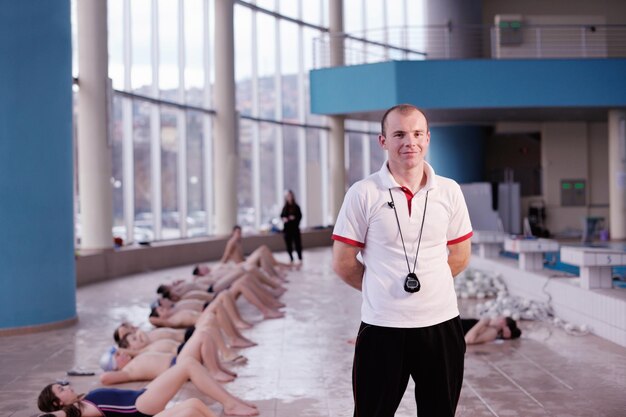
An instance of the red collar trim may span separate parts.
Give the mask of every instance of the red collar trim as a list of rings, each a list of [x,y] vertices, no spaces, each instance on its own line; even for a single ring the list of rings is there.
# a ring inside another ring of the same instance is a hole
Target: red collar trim
[[[410,189],[405,186],[402,186],[401,189],[403,192],[407,200],[409,215],[410,217],[411,215],[412,203],[412,199],[414,196],[414,195]]]

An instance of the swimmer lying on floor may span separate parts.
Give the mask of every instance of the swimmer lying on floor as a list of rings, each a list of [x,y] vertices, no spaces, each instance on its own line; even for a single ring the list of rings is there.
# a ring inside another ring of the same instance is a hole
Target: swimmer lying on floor
[[[519,338],[521,335],[521,331],[517,326],[516,321],[509,317],[499,316],[501,317],[476,319],[461,319],[467,345],[485,343],[500,339],[506,340]]]
[[[127,417],[189,417],[194,416],[217,417],[200,399],[192,398],[176,404],[166,410],[166,406],[188,380],[200,391],[223,405],[225,415],[252,416],[259,414],[256,406],[232,395],[211,377],[206,369],[198,361],[191,357],[185,357],[158,376],[142,390],[122,390],[107,388],[97,389],[85,394],[77,394],[70,386],[57,383],[50,384],[43,389],[38,398],[38,408],[46,413],[39,417],[97,417],[106,416],[118,412]]]

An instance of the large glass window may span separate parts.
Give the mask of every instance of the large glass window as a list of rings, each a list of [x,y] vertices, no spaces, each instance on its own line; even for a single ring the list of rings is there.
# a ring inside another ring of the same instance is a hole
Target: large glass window
[[[150,115],[152,105],[146,102],[135,100],[133,103],[133,131],[134,181],[135,189],[134,198],[135,216],[134,220],[136,226],[147,230],[147,233],[154,233],[154,228],[151,199],[152,192],[151,169],[151,130]]]
[[[281,0],[280,2],[279,13],[285,16],[290,17],[296,19],[298,18],[298,11],[299,3],[303,0]]]
[[[281,127],[277,125],[268,123],[260,123],[260,182],[261,228],[271,228],[272,224],[277,224],[276,222],[272,223],[273,220],[277,220],[280,216],[280,211],[281,207],[279,207],[280,200],[277,199],[276,190],[276,171],[275,167],[276,151],[276,142],[277,132]]]
[[[367,38],[372,40],[381,41],[383,40],[384,32],[383,30],[386,22],[384,20],[384,0],[367,0],[363,3],[367,5],[365,11],[366,20],[365,21],[365,26],[367,30]]]
[[[113,81],[113,87],[121,90],[124,86],[124,37],[123,14],[123,0],[109,0],[108,5],[108,36],[109,58],[109,66],[108,68],[109,76]],[[74,60],[75,64],[77,59],[75,56]]]
[[[321,2],[302,0],[300,0],[302,9],[302,18],[305,22],[316,25],[323,25],[322,12],[326,10],[322,10],[323,6],[322,6]]]
[[[322,197],[325,193],[325,185],[323,179],[323,171],[329,168],[322,165],[323,158],[321,154],[322,150],[321,148],[320,129],[307,129],[306,136],[306,195],[297,195],[300,200],[305,201],[305,196],[307,205],[301,209],[307,212],[307,226],[313,227],[324,225],[324,213],[323,215],[324,206]]]
[[[350,10],[350,13],[344,13],[344,29],[347,33],[356,34],[360,35],[363,30],[363,14],[364,10],[362,6],[362,0],[344,0],[344,8],[348,8],[345,10]]]
[[[383,163],[387,158],[386,153],[380,146],[378,143],[378,134],[374,133],[369,134],[370,158],[371,163],[370,166],[370,171],[374,172],[380,169]],[[376,125],[372,126],[370,123],[370,129],[371,133],[376,131]]]
[[[285,167],[284,176],[284,184],[285,190],[292,190],[296,195],[300,195],[299,182],[298,144],[298,128],[293,126],[283,126],[283,133],[284,140],[283,145],[283,166]]]
[[[189,111],[187,114],[186,138],[187,154],[187,206],[188,214],[187,216],[188,236],[192,237],[206,234],[206,225],[207,219],[204,201],[204,161],[202,157],[204,153],[203,128],[203,121],[204,117],[202,113],[195,111]]]
[[[235,37],[235,79],[237,83],[236,96],[236,102],[237,108],[241,115],[250,115],[252,110],[252,85],[251,80],[252,68],[252,36],[250,31],[252,19],[252,12],[247,7],[235,6],[235,21],[240,23],[236,28],[237,34]]]
[[[178,99],[176,89],[179,85],[179,73],[180,69],[179,62],[178,33],[179,25],[178,2],[170,0],[160,0],[158,4],[159,58],[159,85],[161,98],[174,101]]]
[[[184,0],[184,34],[185,48],[184,52],[185,62],[185,73],[186,103],[195,106],[202,106],[204,103],[204,96],[203,92],[204,82],[204,50],[203,27],[204,9],[202,0]]]
[[[276,60],[276,47],[275,24],[275,19],[263,13],[257,13],[257,30],[260,36],[257,39],[257,46],[258,50],[257,57],[258,66],[257,71],[259,77],[258,84],[259,118],[274,119],[276,103],[275,86]]]
[[[298,73],[298,26],[294,23],[285,21],[281,22],[281,37],[280,41],[281,45],[281,71],[283,78],[283,116],[288,119],[297,117],[297,97],[298,93],[297,84],[297,77],[294,75]]]
[[[162,237],[165,239],[180,238],[180,220],[178,210],[178,188],[177,179],[178,157],[178,143],[179,139],[177,121],[177,111],[173,108],[162,106],[160,115],[161,127],[160,137],[161,139],[161,173],[162,219]]]
[[[113,188],[113,220],[114,232],[116,227],[123,227],[125,233],[124,218],[124,188],[125,184],[123,170],[123,130],[122,107],[122,101],[129,100],[119,97],[113,97],[113,111],[111,125],[112,129],[110,133],[112,156],[112,176],[111,180]]]
[[[347,134],[349,148],[347,153],[349,164],[348,162],[347,180],[350,185],[364,177],[363,158],[362,133],[353,133],[351,132]]]
[[[240,119],[239,126],[239,163],[237,192],[238,214],[238,223],[243,228],[244,232],[254,231],[256,214],[254,211],[254,203],[252,197],[253,193],[252,162],[251,153],[252,155],[252,147],[253,123],[245,119]]]
[[[258,7],[272,11],[274,11],[276,6],[276,0],[256,0],[256,4]]]
[[[130,16],[125,17],[130,20],[131,59],[131,83],[132,89],[144,94],[149,95],[151,91],[146,87],[152,84],[152,41],[152,4],[151,0],[133,0],[130,4]]]
[[[211,234],[214,195],[213,174],[212,107],[214,88],[214,0],[108,0],[109,75],[113,82],[111,133],[114,234],[124,236],[129,225],[134,228],[125,241],[145,241]],[[328,0],[257,0],[234,5],[236,108],[239,114],[238,137],[238,220],[247,231],[276,228],[285,189],[293,189],[303,209],[305,226],[325,225],[329,218],[328,133],[325,117],[310,113],[308,72],[314,65],[315,40],[325,32],[306,25],[328,26]],[[346,32],[377,41],[388,39],[383,30],[385,26],[403,26],[406,7],[414,13],[422,12],[412,1],[399,1],[400,7],[393,7],[382,0],[344,0]],[[376,142],[376,125],[363,122],[348,122],[346,138],[348,182],[352,183],[380,166],[385,157]],[[359,54],[385,54],[384,48],[352,40],[348,47],[357,48]]]

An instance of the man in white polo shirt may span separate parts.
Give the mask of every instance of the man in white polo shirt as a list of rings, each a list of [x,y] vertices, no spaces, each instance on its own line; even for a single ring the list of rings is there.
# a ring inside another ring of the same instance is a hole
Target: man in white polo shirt
[[[405,104],[391,107],[383,116],[378,143],[388,154],[388,159],[379,171],[356,183],[348,190],[334,228],[333,269],[348,284],[362,292],[362,322],[356,342],[353,370],[353,386],[355,402],[354,417],[393,417],[407,386],[410,375],[416,383],[415,396],[419,417],[437,417],[454,416],[462,385],[465,345],[453,280],[469,263],[472,231],[467,208],[459,185],[450,179],[436,175],[432,167],[424,160],[430,141],[430,133],[425,115],[415,106]]]

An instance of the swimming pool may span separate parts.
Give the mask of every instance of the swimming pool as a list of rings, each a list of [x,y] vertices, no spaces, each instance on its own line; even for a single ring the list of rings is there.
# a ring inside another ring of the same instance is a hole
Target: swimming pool
[[[564,263],[560,261],[560,252],[548,252],[544,254],[544,267],[548,269],[564,272],[576,276],[580,276],[580,267],[573,265]],[[608,242],[604,244],[585,244],[568,242],[562,246],[575,246],[595,248],[603,248],[620,250],[626,252],[626,244],[619,242]],[[626,288],[626,266],[617,266],[612,268],[612,274],[614,281],[616,277],[624,283],[619,282],[614,282],[614,286],[622,288]],[[518,254],[501,250],[500,256],[513,259],[518,259]]]

